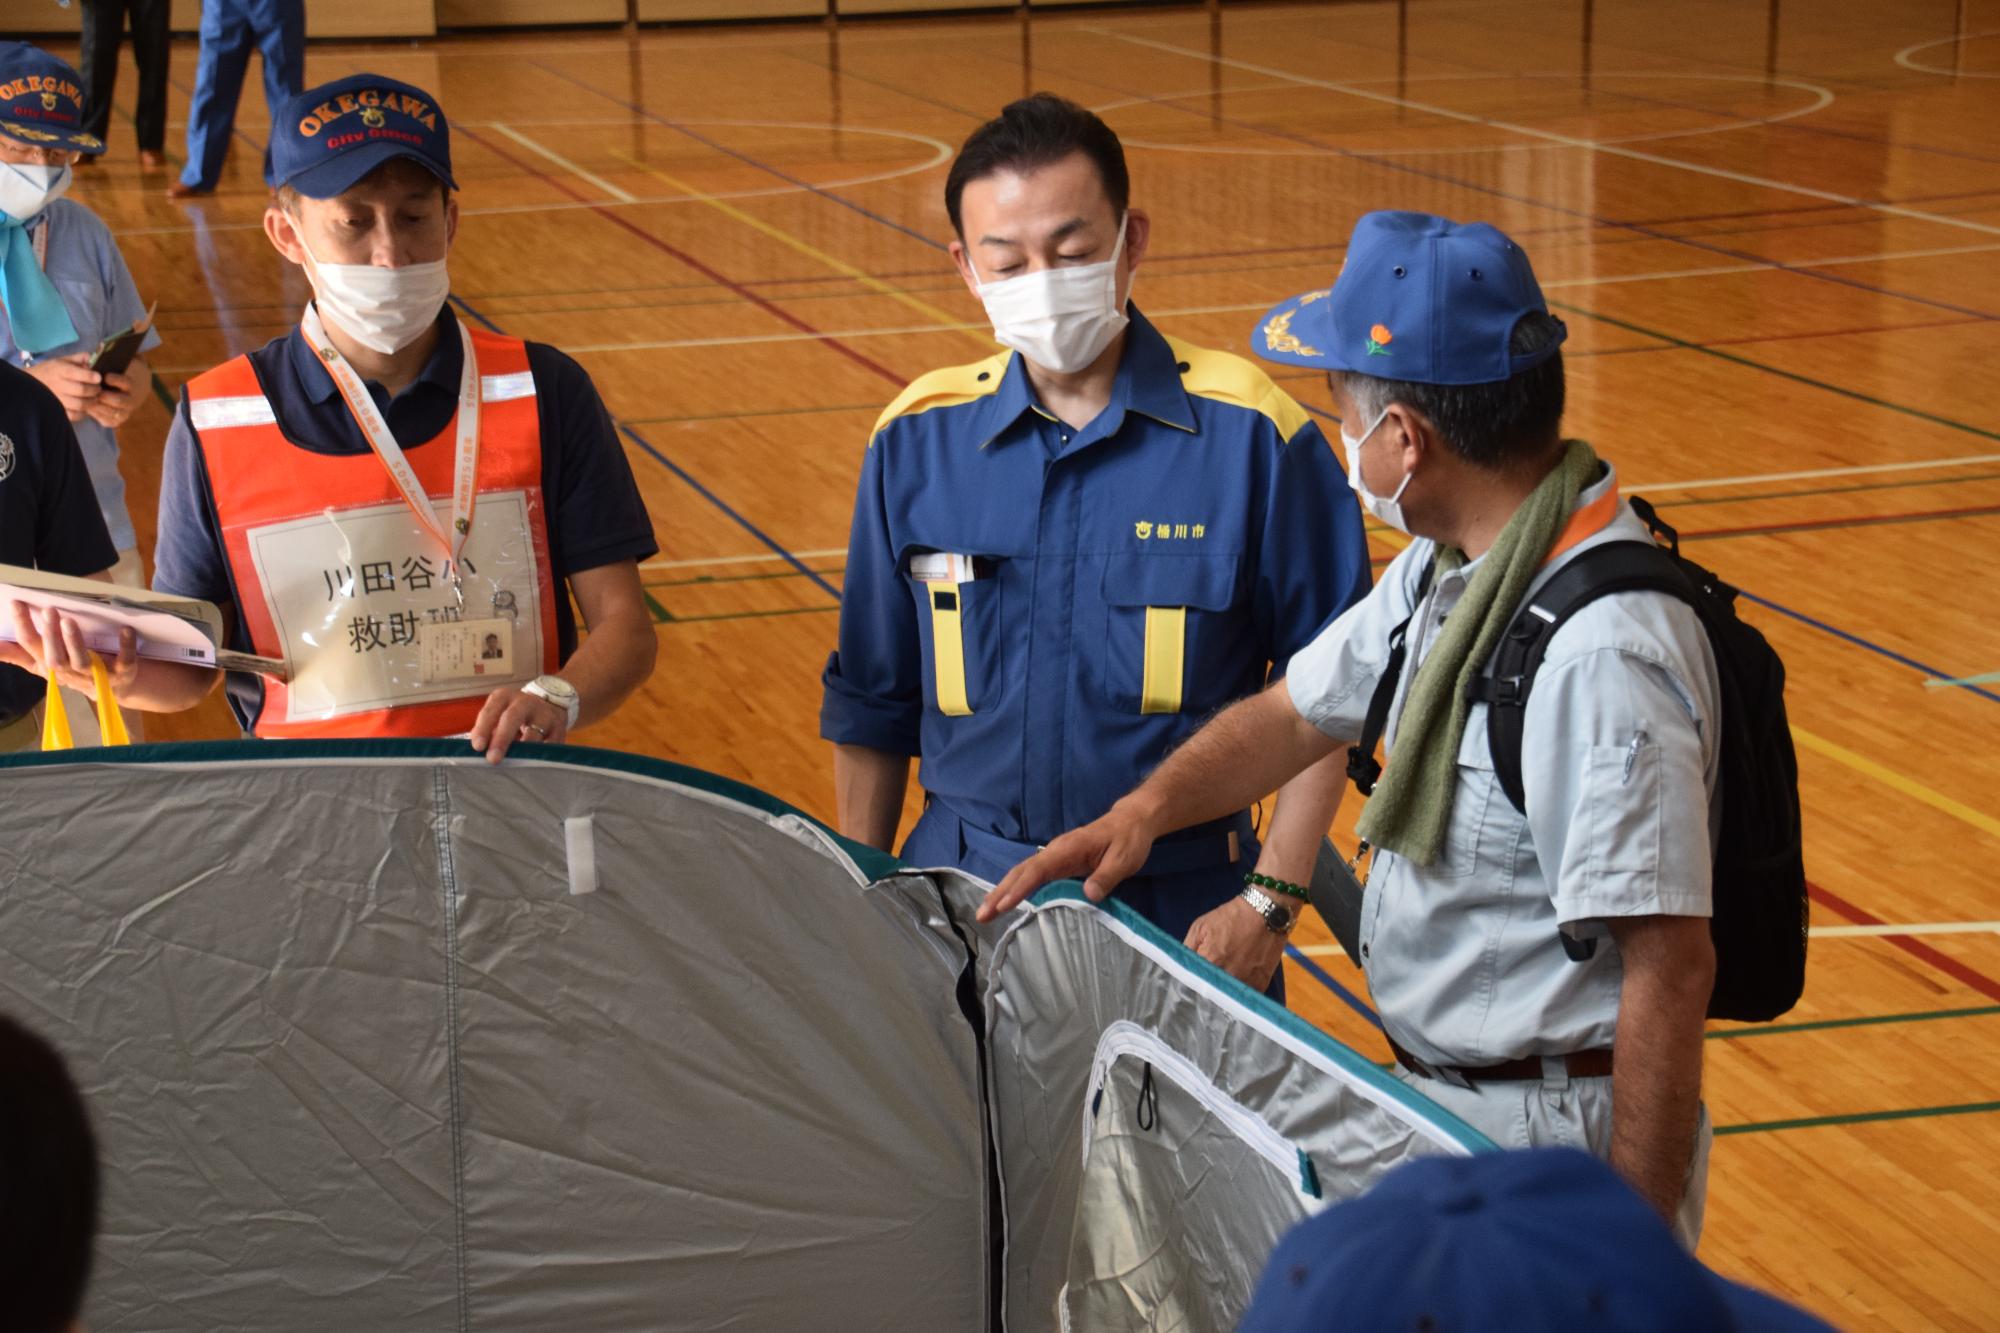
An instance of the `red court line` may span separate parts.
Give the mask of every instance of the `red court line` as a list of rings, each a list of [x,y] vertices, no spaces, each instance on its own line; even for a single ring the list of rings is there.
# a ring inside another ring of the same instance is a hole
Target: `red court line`
[[[1878,937],[1990,998],[2000,1002],[2000,984],[1977,970],[1937,950],[1919,939],[1905,935],[1886,935]],[[1807,889],[1811,899],[1855,924],[1881,926],[1889,923],[1810,881]]]
[[[613,208],[571,188],[567,183],[508,153],[474,131],[461,125],[456,130],[521,170],[540,179],[587,206],[596,214],[804,334],[809,334],[843,356],[901,389],[909,380],[836,339],[699,260],[615,213]]]

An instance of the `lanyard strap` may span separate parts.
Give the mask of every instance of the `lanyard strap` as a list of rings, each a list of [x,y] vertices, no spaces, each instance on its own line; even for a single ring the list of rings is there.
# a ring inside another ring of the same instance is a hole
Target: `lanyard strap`
[[[479,441],[480,378],[470,333],[462,320],[455,319],[463,350],[460,394],[456,420],[456,450],[452,515],[449,528],[440,520],[433,502],[415,474],[357,372],[328,340],[316,308],[309,305],[302,321],[302,333],[339,390],[354,419],[412,512],[445,551],[449,580],[462,605],[463,599],[460,557],[470,532],[474,514]]]

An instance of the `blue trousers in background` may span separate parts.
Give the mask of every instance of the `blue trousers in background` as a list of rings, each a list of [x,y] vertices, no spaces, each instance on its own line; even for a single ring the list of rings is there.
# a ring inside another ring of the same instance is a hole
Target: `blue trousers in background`
[[[288,99],[302,91],[305,29],[303,0],[204,0],[200,21],[198,65],[187,130],[187,162],[181,177],[181,184],[209,191],[217,185],[232,132],[251,50],[261,52],[266,100],[273,118]],[[264,153],[263,171],[266,185],[273,185],[269,146]]]

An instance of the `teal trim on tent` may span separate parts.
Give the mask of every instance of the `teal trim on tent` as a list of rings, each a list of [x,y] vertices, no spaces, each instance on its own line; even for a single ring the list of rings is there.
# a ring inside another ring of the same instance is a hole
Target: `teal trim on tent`
[[[1081,884],[1074,880],[1055,883],[1038,892],[1030,901],[1037,906],[1062,901],[1080,902],[1103,912],[1162,949],[1201,980],[1257,1012],[1259,1017],[1284,1030],[1364,1083],[1389,1094],[1394,1100],[1426,1117],[1456,1137],[1470,1152],[1498,1151],[1498,1145],[1474,1127],[1258,990],[1252,988],[1168,935],[1114,896],[1103,903],[1092,903],[1083,892]]]
[[[0,770],[70,764],[180,764],[294,762],[305,760],[442,760],[466,763],[486,761],[463,740],[423,738],[389,739],[259,740],[180,742],[0,755]],[[519,742],[508,751],[512,758],[626,773],[711,793],[775,817],[792,816],[809,822],[832,837],[870,880],[886,877],[908,867],[881,850],[847,839],[817,818],[752,786],[685,765],[620,751],[590,747]]]

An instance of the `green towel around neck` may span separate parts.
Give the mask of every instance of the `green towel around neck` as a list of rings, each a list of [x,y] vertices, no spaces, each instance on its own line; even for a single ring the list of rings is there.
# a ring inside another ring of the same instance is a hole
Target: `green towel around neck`
[[[1362,839],[1426,867],[1441,859],[1457,784],[1456,763],[1469,709],[1466,688],[1488,659],[1571,516],[1579,494],[1601,476],[1601,464],[1590,444],[1572,439],[1563,457],[1516,511],[1485,556],[1409,688],[1396,733],[1393,755],[1356,828]],[[1467,563],[1462,550],[1438,547],[1436,574],[1452,572]]]

